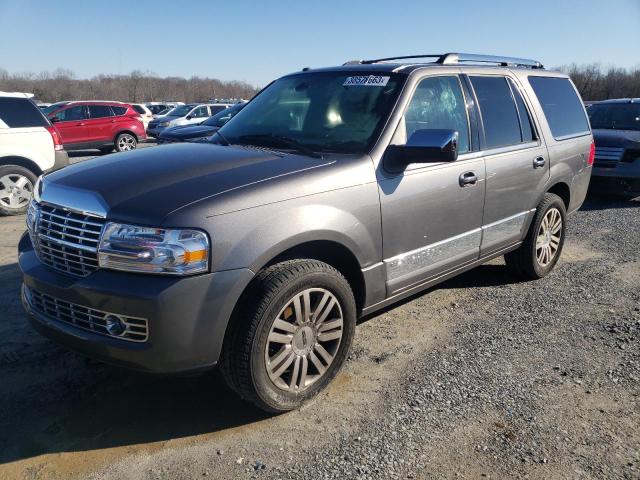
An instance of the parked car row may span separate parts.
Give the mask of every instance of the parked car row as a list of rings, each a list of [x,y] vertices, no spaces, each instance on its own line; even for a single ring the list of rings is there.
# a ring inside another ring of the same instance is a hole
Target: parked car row
[[[161,133],[166,129],[172,127],[202,123],[206,119],[234,105],[230,103],[215,103],[211,104],[205,103],[190,103],[178,106],[161,116],[152,120],[147,127],[147,135],[154,138],[158,138]]]
[[[238,113],[247,103],[239,103],[221,111],[201,122],[197,124],[192,124],[165,128],[159,135],[157,139],[158,144],[171,143],[187,141],[194,141],[209,137],[215,133],[220,128]]]

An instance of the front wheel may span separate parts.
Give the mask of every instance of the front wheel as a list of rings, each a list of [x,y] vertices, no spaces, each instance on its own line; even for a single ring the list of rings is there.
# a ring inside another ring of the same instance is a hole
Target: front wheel
[[[28,169],[15,165],[10,165],[6,166],[0,166],[0,214],[5,215],[18,215],[26,212],[37,178],[35,174]]]
[[[133,135],[129,133],[121,133],[116,137],[115,144],[115,149],[119,152],[128,151],[136,149],[137,145],[137,138]]]
[[[505,259],[507,266],[515,273],[524,278],[531,279],[538,279],[547,275],[555,266],[561,254],[564,244],[566,228],[566,210],[563,200],[555,194],[546,193],[537,208],[536,213],[524,242],[517,250],[507,253]]]
[[[355,332],[356,312],[354,296],[346,279],[333,267],[315,260],[293,260],[274,265],[258,274],[250,291],[244,297],[227,335],[221,359],[222,374],[230,387],[246,400],[269,412],[282,412],[297,408],[326,387],[335,376],[345,361]]]

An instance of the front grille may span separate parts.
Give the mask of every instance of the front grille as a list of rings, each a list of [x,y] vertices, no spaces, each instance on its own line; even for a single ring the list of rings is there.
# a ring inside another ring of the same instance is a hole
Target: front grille
[[[148,340],[148,324],[147,319],[120,315],[102,311],[61,300],[25,286],[25,299],[32,310],[37,313],[48,318],[105,336],[133,342],[144,342]],[[109,315],[117,317],[121,320],[126,328],[120,335],[111,334],[107,328],[107,323],[106,319]]]
[[[98,269],[97,251],[104,219],[90,215],[70,211],[63,208],[46,204],[38,205],[39,210],[36,224],[35,247],[39,257],[42,262],[52,268],[76,276],[86,276]]]
[[[616,167],[618,163],[621,159],[624,152],[624,148],[614,147],[600,147],[596,146],[595,155],[595,160],[594,165],[597,167],[612,168]]]

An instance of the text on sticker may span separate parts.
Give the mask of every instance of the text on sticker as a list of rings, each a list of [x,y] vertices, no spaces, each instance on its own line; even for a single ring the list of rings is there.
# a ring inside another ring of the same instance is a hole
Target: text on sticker
[[[347,77],[342,86],[386,86],[390,77],[386,76],[368,75],[370,76],[353,76]]]

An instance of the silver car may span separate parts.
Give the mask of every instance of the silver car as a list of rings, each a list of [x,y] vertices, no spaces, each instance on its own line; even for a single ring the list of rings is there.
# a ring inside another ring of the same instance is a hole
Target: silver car
[[[446,54],[433,58],[400,58],[350,62],[342,66],[297,72],[274,81],[217,132],[209,143],[177,144],[108,156],[44,176],[36,187],[28,214],[28,234],[21,239],[19,261],[23,276],[22,300],[35,329],[68,347],[104,361],[150,372],[184,372],[219,367],[230,386],[243,398],[270,412],[294,409],[326,387],[347,359],[357,319],[501,255],[510,269],[526,279],[542,278],[554,268],[562,252],[568,216],[582,205],[589,183],[595,148],[585,110],[571,80],[562,73],[546,71],[538,61],[459,54]]]

